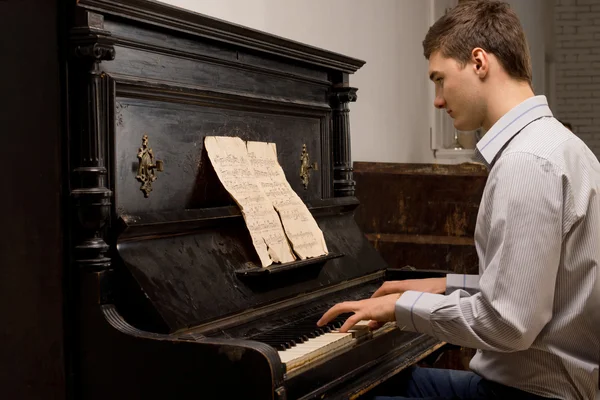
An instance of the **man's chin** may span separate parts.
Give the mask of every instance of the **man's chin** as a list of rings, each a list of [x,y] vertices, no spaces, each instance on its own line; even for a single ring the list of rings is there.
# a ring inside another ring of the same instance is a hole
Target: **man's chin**
[[[466,122],[455,119],[453,121],[453,125],[455,129],[459,131],[466,132],[477,130],[480,127],[475,124]]]

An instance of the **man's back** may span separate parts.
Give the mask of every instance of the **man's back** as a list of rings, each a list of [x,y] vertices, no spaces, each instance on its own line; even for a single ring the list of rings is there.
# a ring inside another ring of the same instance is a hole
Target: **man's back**
[[[519,255],[518,276],[511,280],[481,282],[481,286],[490,285],[485,293],[492,293],[489,301],[494,303],[496,297],[501,298],[504,291],[521,290],[528,294],[531,304],[507,305],[499,301],[499,318],[518,316],[515,320],[523,322],[521,332],[527,332],[529,319],[536,319],[540,329],[530,345],[522,350],[502,352],[486,350],[478,351],[471,363],[471,368],[486,378],[544,396],[574,399],[593,399],[597,390],[600,352],[598,309],[600,309],[600,207],[600,163],[583,142],[553,117],[544,117],[533,121],[512,139],[493,165],[482,200],[475,236],[482,272],[491,261],[499,264],[498,274],[507,273],[516,275],[515,270],[503,271],[503,259],[504,254],[529,248],[528,253]],[[514,231],[511,219],[518,217],[537,228],[525,236]],[[538,304],[537,315],[529,316],[527,308]],[[527,246],[511,243],[515,239],[525,241]],[[541,245],[550,248],[537,251]],[[553,257],[541,259],[549,254],[548,249]],[[496,228],[506,226],[509,231]],[[503,286],[508,284],[517,286],[508,288]],[[511,186],[519,189],[512,193]]]

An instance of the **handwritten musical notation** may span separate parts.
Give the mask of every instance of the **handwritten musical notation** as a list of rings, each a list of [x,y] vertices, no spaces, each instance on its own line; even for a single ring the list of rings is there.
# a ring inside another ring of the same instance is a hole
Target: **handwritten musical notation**
[[[239,137],[229,137],[211,136],[205,138],[204,144],[209,158],[217,175],[224,187],[231,195],[240,208],[263,268],[274,263],[282,263],[294,261],[296,258],[291,249],[279,217],[271,201],[256,178],[254,171],[247,152],[246,144]]]
[[[257,142],[247,141],[247,150],[248,158],[253,169],[256,180],[281,217],[283,227],[295,253],[300,259],[304,259],[329,254],[322,232],[305,204],[291,187],[286,178],[283,170],[278,162],[276,147],[274,143]]]

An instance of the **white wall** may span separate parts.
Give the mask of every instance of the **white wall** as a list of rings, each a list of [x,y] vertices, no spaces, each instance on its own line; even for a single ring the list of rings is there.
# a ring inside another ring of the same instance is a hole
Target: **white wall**
[[[429,122],[430,110],[433,106],[428,98],[427,62],[423,57],[421,43],[429,26],[430,0],[160,0],[166,3],[301,42],[361,59],[367,62],[350,80],[351,85],[359,88],[357,102],[351,104],[352,160],[359,161],[403,162],[429,163],[435,161],[430,146]],[[534,89],[537,94],[547,94],[545,57],[549,25],[548,16],[554,0],[507,0],[521,19],[529,43],[532,56]]]
[[[350,80],[352,86],[358,87],[358,101],[350,105],[352,144],[352,160],[359,161],[416,162],[432,162],[433,158],[430,146],[428,111],[430,106],[427,95],[427,62],[423,57],[421,44],[428,27],[429,2],[423,0],[198,0],[161,0],[167,3],[242,25],[364,60],[368,62]]]

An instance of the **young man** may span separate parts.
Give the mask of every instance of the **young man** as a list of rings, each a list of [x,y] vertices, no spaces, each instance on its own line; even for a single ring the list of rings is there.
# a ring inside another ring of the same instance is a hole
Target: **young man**
[[[406,386],[391,394],[405,398],[472,399],[593,399],[598,386],[600,311],[600,163],[585,144],[553,117],[544,96],[534,96],[531,85],[531,65],[526,40],[518,18],[508,5],[494,1],[466,1],[452,9],[431,27],[423,43],[425,55],[429,62],[429,74],[436,87],[435,106],[447,110],[457,129],[467,131],[483,127],[488,131],[477,146],[479,158],[489,167],[489,175],[480,206],[475,233],[475,242],[480,264],[480,276],[452,275],[439,279],[387,282],[369,299],[338,304],[325,313],[318,324],[324,324],[341,313],[354,312],[340,330],[344,332],[360,320],[369,320],[373,329],[385,321],[395,321],[402,329],[428,334],[446,342],[478,349],[470,365],[473,372],[415,368]]]

